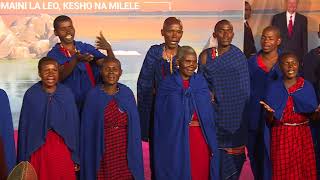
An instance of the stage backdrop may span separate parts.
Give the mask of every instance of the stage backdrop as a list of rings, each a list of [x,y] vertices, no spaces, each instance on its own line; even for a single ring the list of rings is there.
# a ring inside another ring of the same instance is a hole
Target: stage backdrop
[[[76,35],[75,39],[94,44],[95,38],[101,30],[111,43],[116,55],[121,61],[124,73],[121,78],[121,82],[127,85],[136,93],[136,82],[145,54],[151,45],[157,43],[162,43],[163,39],[160,33],[163,21],[170,16],[176,16],[182,20],[184,28],[184,34],[182,40],[181,45],[190,45],[195,48],[198,53],[202,50],[212,33],[214,25],[218,20],[227,19],[231,21],[235,30],[235,37],[233,43],[241,48],[243,39],[243,0],[237,0],[148,0],[124,1],[120,0],[114,1],[105,1],[101,0],[89,1],[50,1],[46,0],[42,1],[33,0],[27,1],[6,1],[0,1],[0,88],[3,88],[9,95],[14,121],[14,126],[17,130],[20,110],[23,96],[27,88],[39,80],[37,70],[37,64],[39,59],[44,56],[58,40],[53,33],[53,21],[55,17],[61,14],[66,14],[72,18],[76,31]]]
[[[286,7],[285,0],[248,0],[252,7],[253,13],[249,22],[252,28],[255,39],[257,49],[260,49],[260,39],[263,28],[271,24],[272,16],[275,14],[285,11]],[[298,7],[298,12],[304,15],[308,18],[308,46],[309,50],[319,46],[320,44],[319,37],[318,39],[317,33],[319,29],[320,19],[320,0],[300,0]]]

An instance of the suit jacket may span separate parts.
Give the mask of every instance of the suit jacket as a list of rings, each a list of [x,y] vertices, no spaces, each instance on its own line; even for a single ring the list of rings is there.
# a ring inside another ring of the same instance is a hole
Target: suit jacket
[[[288,33],[287,23],[286,12],[282,12],[282,13],[274,15],[272,20],[272,24],[280,29],[281,36],[282,40],[281,44],[281,48],[283,52],[290,51],[297,53],[296,54],[300,59],[300,61],[302,61],[302,57],[308,52],[308,38],[307,19],[304,15],[297,13],[296,13],[294,22],[293,27],[293,33],[291,38],[289,38]]]
[[[243,51],[247,59],[249,59],[252,55],[256,54],[257,50],[256,49],[254,40],[251,28],[249,27],[251,26],[249,26],[244,23],[244,46]]]

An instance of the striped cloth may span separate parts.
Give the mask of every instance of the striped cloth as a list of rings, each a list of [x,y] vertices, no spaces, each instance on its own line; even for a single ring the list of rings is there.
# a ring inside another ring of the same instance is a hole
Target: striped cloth
[[[217,136],[219,145],[219,147],[234,147],[244,145],[247,140],[247,127],[245,119],[243,117],[243,112],[250,95],[250,83],[248,67],[246,58],[239,48],[232,45],[228,51],[212,60],[212,53],[211,49],[207,49],[207,59],[206,64],[200,66],[198,71],[204,74],[215,97],[215,101],[214,106],[216,113]]]
[[[127,113],[121,112],[115,100],[113,98],[110,102],[105,109],[105,113],[104,116],[105,120],[104,127],[104,137],[105,151],[102,158],[100,163],[100,167],[98,171],[97,178],[99,180],[107,180],[111,179],[122,180],[130,180],[134,179],[128,167],[127,152],[127,126],[128,122]]]
[[[273,171],[272,178],[274,180],[286,179],[295,180],[305,179],[312,180],[317,178],[315,156],[313,143],[311,133],[309,126],[306,123],[305,125],[295,126],[288,126],[280,125],[272,127],[271,134],[271,149],[272,171]],[[307,117],[301,114],[295,113],[293,108],[294,104],[293,98],[290,95],[289,97],[280,122],[285,123],[301,123],[307,121]],[[289,88],[289,93],[292,93],[303,86],[303,79],[299,78],[296,84]]]

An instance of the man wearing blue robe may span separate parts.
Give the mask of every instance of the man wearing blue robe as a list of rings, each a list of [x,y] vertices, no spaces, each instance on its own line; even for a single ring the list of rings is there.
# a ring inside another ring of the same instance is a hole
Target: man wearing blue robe
[[[264,111],[259,102],[265,98],[266,92],[270,83],[281,78],[282,74],[279,67],[278,60],[279,53],[278,48],[281,41],[280,36],[280,32],[278,28],[272,26],[268,26],[263,30],[260,42],[262,50],[256,55],[251,57],[248,61],[248,65],[250,77],[250,99],[245,111],[246,111],[246,117],[248,120],[248,130],[249,132],[247,149],[248,147],[248,155],[250,159],[251,168],[254,176],[256,180],[262,179],[264,170],[263,167],[263,160],[265,149],[263,141],[263,135],[265,120],[263,111]]]
[[[217,146],[214,119],[214,112],[212,108],[210,92],[206,81],[202,75],[195,74],[189,78],[190,86],[188,89],[184,89],[183,85],[182,78],[177,71],[173,76],[169,77],[163,81],[160,84],[156,98],[154,130],[154,153],[155,177],[160,180],[163,179],[169,180],[180,179],[186,180],[191,178],[190,146],[189,141],[189,124],[192,118],[193,113],[196,112],[198,115],[204,137],[213,155],[210,161],[210,180],[219,179],[219,153]]]
[[[137,109],[133,93],[128,87],[122,84],[118,83],[119,91],[114,95],[109,95],[102,90],[102,87],[98,86],[88,92],[82,113],[81,138],[81,172],[80,170],[81,179],[88,180],[96,180],[96,174],[99,170],[100,162],[103,157],[105,144],[104,143],[104,111],[109,102],[114,99],[117,103],[120,109],[128,114],[128,132],[127,141],[128,145],[127,152],[128,166],[135,180],[144,180],[144,174],[142,152],[139,115]]]
[[[99,69],[99,65],[103,60],[106,56],[93,46],[89,44],[74,40],[75,32],[72,22],[71,18],[67,16],[62,15],[57,17],[54,21],[54,31],[55,35],[59,37],[61,43],[57,43],[48,53],[47,56],[57,60],[58,64],[59,64],[60,78],[61,83],[64,84],[71,89],[75,97],[77,105],[80,112],[86,94],[90,89],[100,82]],[[97,41],[97,48],[107,50],[109,56],[114,58],[114,55],[110,45],[105,39],[101,33]]]
[[[153,179],[153,151],[153,147],[152,134],[153,136],[154,107],[155,95],[160,82],[170,75],[176,71],[176,55],[179,45],[180,40],[183,34],[183,28],[181,20],[180,20],[175,17],[168,17],[164,22],[161,34],[164,38],[165,42],[159,45],[155,45],[151,46],[146,55],[142,66],[140,72],[137,83],[137,99],[138,109],[140,117],[140,121],[141,131],[142,140],[149,141],[150,161],[151,173]]]
[[[0,90],[0,142],[0,179],[6,179],[6,178],[12,169],[15,165],[16,161],[16,154],[14,140],[14,134],[12,118],[8,97],[5,91],[1,89]]]
[[[247,142],[248,133],[247,126],[247,119],[244,118],[244,109],[250,97],[250,81],[247,60],[244,54],[235,46],[231,44],[234,35],[232,26],[230,22],[226,20],[220,20],[215,26],[213,36],[218,40],[218,48],[212,48],[204,50],[200,55],[199,63],[200,65],[199,72],[203,73],[209,85],[214,100],[213,107],[216,113],[215,122],[216,123],[217,139],[220,152],[220,171],[221,179],[238,179],[245,159],[245,146]]]

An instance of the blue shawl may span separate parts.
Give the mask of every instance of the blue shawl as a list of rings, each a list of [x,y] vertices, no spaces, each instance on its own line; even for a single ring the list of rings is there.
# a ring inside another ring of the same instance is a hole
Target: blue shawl
[[[92,88],[92,85],[89,78],[84,62],[78,62],[77,66],[76,66],[71,74],[64,80],[60,83],[64,84],[71,89],[74,94],[77,103],[80,108],[82,104],[86,94],[88,90]],[[91,45],[78,41],[74,41],[76,48],[81,54],[88,53],[94,56],[94,60],[97,60],[105,57],[105,55],[101,53],[101,52]],[[56,60],[61,65],[62,65],[69,62],[70,61],[76,57],[74,56],[70,57],[66,57],[60,50],[60,44],[58,43],[48,52],[47,56],[52,58]],[[94,63],[90,63],[96,82],[100,82],[99,67]]]
[[[230,49],[222,55],[219,55],[213,62],[211,54],[211,49],[206,50],[208,54],[206,64],[200,65],[199,72],[202,72],[207,80],[210,88],[213,92],[215,96],[215,101],[214,108],[216,112],[216,117],[217,135],[219,147],[234,147],[246,144],[247,138],[247,121],[244,117],[244,109],[250,97],[250,81],[247,60],[244,54],[238,48],[233,45],[231,45]]]
[[[5,91],[1,89],[0,90],[0,138],[3,144],[4,150],[4,155],[5,159],[4,159],[6,163],[8,172],[9,173],[15,165],[16,161],[16,153],[14,141],[14,134],[12,118],[8,97]]]
[[[285,108],[289,96],[292,96],[294,103],[294,111],[297,113],[311,113],[315,111],[318,105],[316,95],[312,85],[308,81],[304,80],[303,87],[290,94],[288,92],[284,84],[282,79],[279,80],[272,83],[267,91],[267,95],[266,96],[265,101],[271,108],[275,110],[274,117],[277,120],[281,120],[283,112]],[[265,124],[265,128],[268,129],[264,131],[264,139],[266,148],[265,157],[265,179],[271,179],[272,169],[271,165],[270,146],[270,128]]]
[[[151,46],[146,55],[138,78],[137,85],[137,97],[138,109],[140,117],[141,125],[141,134],[143,139],[146,140],[148,139],[150,131],[150,121],[153,120],[152,113],[153,115],[154,92],[157,88],[160,82],[166,77],[171,75],[170,68],[170,64],[162,58],[163,51],[164,47],[164,43],[159,45],[155,45]],[[176,57],[173,57],[173,70],[176,71]]]
[[[181,75],[177,72],[172,76],[161,82],[156,97],[154,131],[154,163],[156,179],[164,179],[168,180],[173,179],[191,179],[190,160],[189,129],[189,123],[195,110],[198,115],[202,129],[203,134],[213,155],[213,157],[210,162],[210,179],[219,179],[219,153],[217,147],[214,118],[214,113],[212,108],[210,92],[207,84],[203,76],[195,74],[190,78],[190,87],[184,91]]]
[[[40,81],[27,90],[24,96],[20,115],[18,135],[18,162],[30,160],[30,156],[40,147],[44,144],[48,130],[53,129],[57,134],[63,138],[66,145],[70,151],[74,162],[79,164],[79,122],[78,111],[74,99],[74,97],[69,89],[62,84],[58,84],[55,92],[51,94],[46,93],[42,88],[41,81]]]
[[[274,82],[274,81],[282,78],[282,73],[281,71],[278,63],[275,64],[272,69],[268,72],[263,71],[262,69],[258,67],[257,61],[258,57],[261,53],[261,51],[256,55],[251,57],[248,61],[248,66],[250,77],[250,99],[248,104],[246,108],[246,116],[248,119],[249,130],[256,130],[259,128],[263,127],[264,121],[265,123],[263,116],[263,109],[259,102],[260,101],[265,99],[266,92],[270,83]]]
[[[144,179],[143,160],[139,121],[139,117],[133,93],[127,86],[118,83],[119,92],[112,96],[107,94],[98,86],[88,92],[82,113],[81,136],[81,179],[88,180],[95,180],[100,165],[100,161],[103,156],[104,150],[104,109],[112,99],[115,99],[120,109],[128,114],[128,137],[127,141],[128,145],[127,154],[128,162],[128,166],[132,174],[136,180],[140,180]]]

